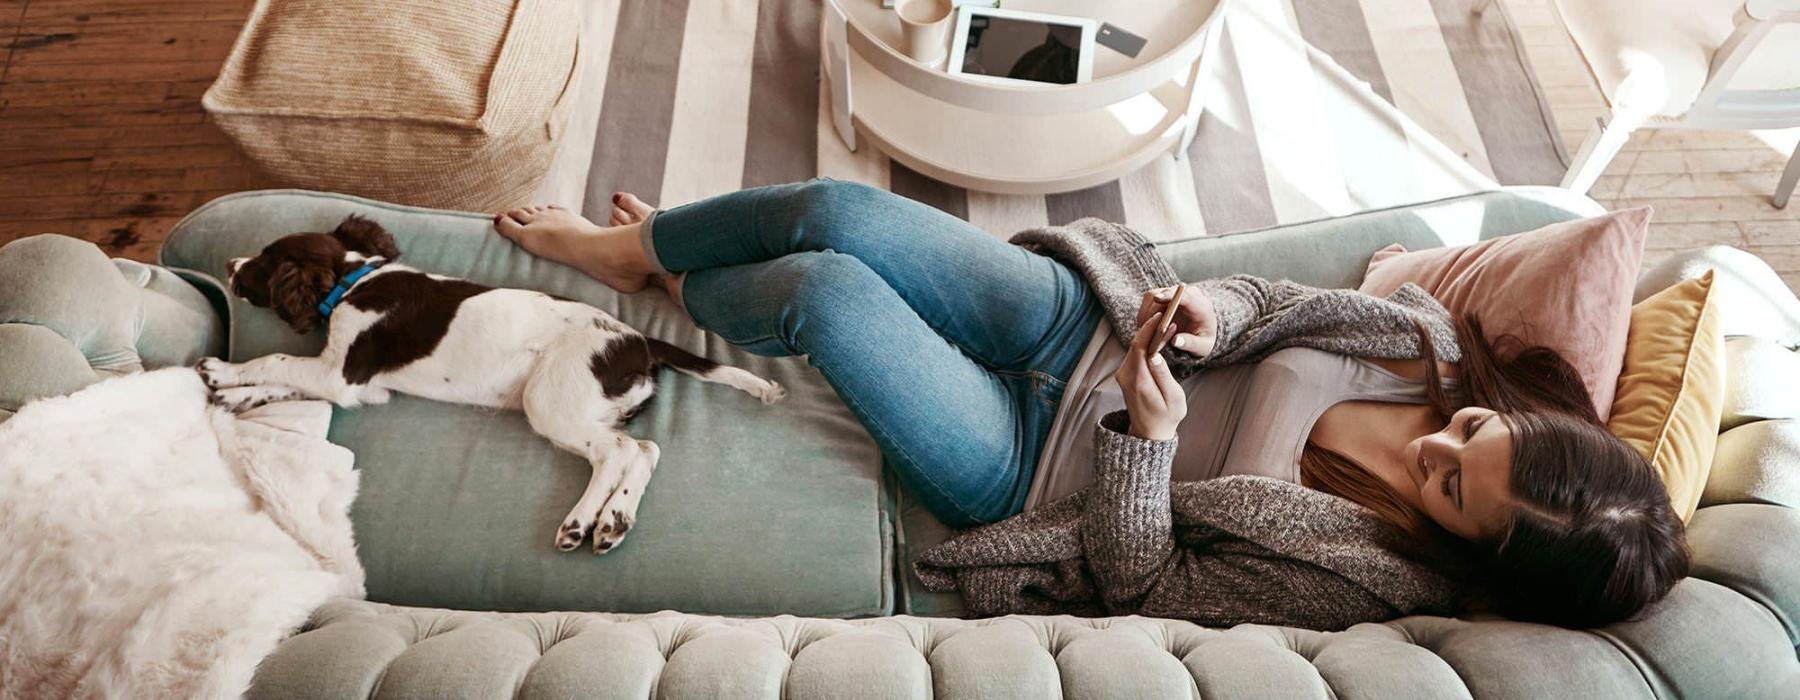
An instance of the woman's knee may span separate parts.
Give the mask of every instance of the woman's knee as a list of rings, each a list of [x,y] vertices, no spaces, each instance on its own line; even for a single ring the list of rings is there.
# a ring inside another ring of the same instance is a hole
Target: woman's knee
[[[868,294],[877,285],[885,286],[886,282],[870,268],[854,256],[830,251],[809,251],[787,255],[773,261],[769,276],[765,280],[772,290],[777,290],[793,304],[837,303]]]
[[[822,247],[830,247],[828,240],[820,241],[821,237],[828,238],[839,233],[856,231],[879,199],[896,195],[860,183],[823,179],[816,179],[797,185],[790,196],[794,214],[794,229],[797,235],[805,236],[817,243],[826,243]]]

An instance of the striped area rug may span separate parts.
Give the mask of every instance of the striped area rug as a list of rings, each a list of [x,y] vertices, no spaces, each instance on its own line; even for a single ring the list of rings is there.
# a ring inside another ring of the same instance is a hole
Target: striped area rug
[[[966,190],[921,176],[866,146],[851,153],[833,133],[818,67],[821,13],[820,0],[586,0],[582,75],[575,111],[541,198],[604,220],[613,191],[630,191],[663,208],[742,188],[826,176],[867,183],[937,206],[1002,237],[1025,228],[1093,216],[1126,223],[1157,240],[1243,230],[1489,189],[1501,184],[1554,184],[1567,166],[1554,124],[1503,7],[1476,16],[1474,0],[1229,0],[1221,52],[1204,86],[1205,111],[1194,143],[1184,158],[1167,155],[1119,180],[1077,192],[1039,196],[1001,195]]]

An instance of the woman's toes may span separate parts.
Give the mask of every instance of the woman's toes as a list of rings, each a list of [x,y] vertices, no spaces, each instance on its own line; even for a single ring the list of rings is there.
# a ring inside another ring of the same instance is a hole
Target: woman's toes
[[[494,227],[502,236],[515,241],[523,231],[524,225],[515,219],[509,214],[502,214],[495,217],[493,221]]]
[[[506,212],[506,216],[522,224],[529,224],[535,216],[530,208],[521,207]]]
[[[622,192],[615,195],[615,205],[632,215],[637,221],[641,221],[654,211],[652,207],[631,193]]]

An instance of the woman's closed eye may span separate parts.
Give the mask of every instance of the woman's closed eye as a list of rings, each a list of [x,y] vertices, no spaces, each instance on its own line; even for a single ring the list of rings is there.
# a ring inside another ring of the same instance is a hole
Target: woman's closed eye
[[[1485,423],[1486,417],[1478,419],[1472,418],[1466,421],[1465,420],[1464,437],[1465,442],[1472,439],[1483,423]]]
[[[1461,469],[1458,468],[1446,475],[1441,484],[1443,495],[1447,498],[1454,500],[1458,509],[1462,509],[1463,501],[1461,485]],[[1454,486],[1454,494],[1452,491]]]

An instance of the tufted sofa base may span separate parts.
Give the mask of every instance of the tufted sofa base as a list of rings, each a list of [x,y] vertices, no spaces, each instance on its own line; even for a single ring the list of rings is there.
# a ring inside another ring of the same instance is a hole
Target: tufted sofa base
[[[1215,630],[1180,621],[1138,617],[1015,616],[978,620],[899,616],[853,620],[792,617],[728,618],[666,611],[654,614],[465,612],[339,600],[322,607],[306,630],[287,641],[260,666],[249,698],[419,697],[500,698],[604,697],[609,698],[1304,698],[1781,697],[1800,683],[1782,628],[1765,609],[1716,584],[1691,580],[1674,594],[1686,609],[1701,608],[1739,626],[1741,646],[1712,643],[1717,653],[1690,655],[1684,668],[1664,668],[1677,641],[1617,628],[1589,635],[1510,621],[1414,617],[1327,633],[1257,625]],[[1728,672],[1727,656],[1763,665],[1763,677]]]

